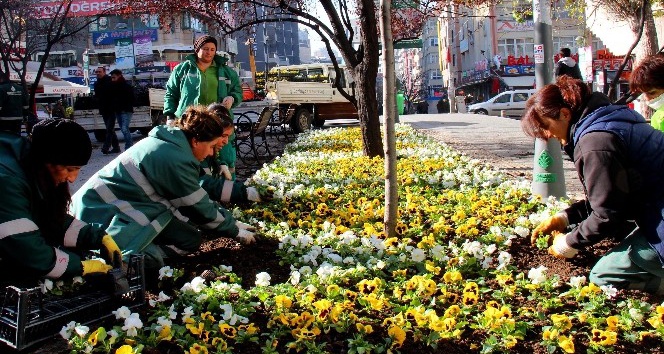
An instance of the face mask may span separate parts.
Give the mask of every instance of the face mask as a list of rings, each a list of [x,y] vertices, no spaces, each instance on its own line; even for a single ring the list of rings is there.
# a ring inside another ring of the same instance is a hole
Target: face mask
[[[662,94],[661,94],[657,97],[651,100],[646,101],[646,104],[651,108],[654,110],[658,110],[662,107],[664,107],[664,93]]]

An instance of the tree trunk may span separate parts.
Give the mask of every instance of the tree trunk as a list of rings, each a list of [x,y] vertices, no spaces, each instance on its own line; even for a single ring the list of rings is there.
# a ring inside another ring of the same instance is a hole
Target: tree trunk
[[[636,59],[634,64],[636,64],[645,58],[654,54],[658,51],[658,39],[651,6],[649,3],[645,11],[645,19],[642,37],[635,50]],[[637,35],[640,30],[639,16],[638,14],[629,21],[632,32]]]
[[[390,7],[390,0],[380,0],[380,24],[381,40],[383,44],[383,54],[381,62],[384,68],[383,93],[383,100],[384,104],[383,108],[385,155],[384,162],[385,184],[385,198],[384,231],[387,238],[395,237],[398,212],[397,158],[395,130],[395,123],[397,114],[396,109],[396,87],[393,41],[391,28]]]
[[[380,123],[377,109],[376,86],[376,80],[378,72],[379,53],[378,44],[378,36],[376,36],[377,22],[373,0],[361,0],[357,2],[357,11],[361,14],[363,19],[360,25],[360,37],[362,42],[357,54],[361,59],[352,69],[355,82],[355,95],[357,99],[357,107],[363,139],[364,154],[370,157],[384,156],[383,147],[380,129]]]

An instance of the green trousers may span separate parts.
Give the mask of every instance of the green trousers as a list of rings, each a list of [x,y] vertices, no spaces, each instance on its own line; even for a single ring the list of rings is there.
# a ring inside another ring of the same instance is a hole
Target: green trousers
[[[198,250],[202,242],[202,236],[201,231],[194,226],[186,222],[173,218],[163,230],[157,236],[150,245],[147,246],[142,252],[145,256],[144,264],[146,269],[158,269],[164,266],[166,258],[185,255]]]
[[[664,267],[658,253],[649,243],[638,227],[632,233],[600,259],[590,272],[590,281],[600,286],[605,285],[612,285],[617,288],[637,289],[657,294],[664,294]]]

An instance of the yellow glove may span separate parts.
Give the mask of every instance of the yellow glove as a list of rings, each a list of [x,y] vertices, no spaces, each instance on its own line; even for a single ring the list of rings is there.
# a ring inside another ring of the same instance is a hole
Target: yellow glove
[[[531,234],[531,244],[535,245],[537,237],[543,235],[552,234],[552,231],[563,232],[569,224],[567,216],[564,212],[560,212],[544,221],[539,224]]]
[[[99,260],[85,260],[81,262],[82,264],[83,271],[82,275],[84,276],[92,274],[107,274],[110,269],[111,271],[112,266],[106,264]]]
[[[109,264],[111,264],[117,267],[121,267],[122,257],[121,251],[113,239],[111,235],[105,235],[102,239],[102,243],[101,254],[102,258]]]
[[[553,233],[552,231],[553,239],[552,245],[548,249],[548,253],[556,258],[565,259],[572,258],[579,252],[567,244],[566,239],[566,234],[555,231]]]

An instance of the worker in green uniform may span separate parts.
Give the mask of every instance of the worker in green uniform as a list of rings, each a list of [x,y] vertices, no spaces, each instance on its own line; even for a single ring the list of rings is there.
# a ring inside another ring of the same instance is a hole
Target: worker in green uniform
[[[121,258],[120,251],[114,240],[101,229],[93,227],[69,215],[67,209],[71,199],[68,184],[77,178],[81,166],[86,165],[91,155],[92,147],[87,132],[74,121],[65,119],[45,119],[35,125],[30,141],[13,131],[0,131],[0,193],[4,198],[0,206],[0,270],[0,280],[7,281],[44,278],[56,279],[106,272],[112,267],[101,260],[85,260],[80,256],[82,250],[103,249],[102,255],[108,261]]]
[[[166,93],[164,99],[164,114],[170,122],[176,119],[190,106],[195,104],[208,105],[219,101],[230,111],[242,102],[243,94],[238,74],[226,64],[229,58],[216,54],[218,40],[205,34],[194,41],[194,54],[187,56],[186,60],[175,67],[166,85]],[[235,165],[236,159],[235,138],[234,133],[229,142],[217,153],[217,160],[220,164],[221,172],[226,179],[235,180]]]
[[[0,129],[8,131],[12,131],[17,133],[21,133],[21,126],[24,122],[25,114],[28,108],[28,99],[24,92],[22,85],[2,79],[2,75],[0,75]]]
[[[255,242],[253,226],[234,220],[232,213],[210,199],[209,192],[199,185],[200,162],[220,149],[228,140],[233,131],[232,123],[221,119],[202,106],[196,105],[188,108],[174,125],[163,125],[155,127],[149,134],[92,176],[72,197],[72,212],[80,219],[105,229],[107,233],[113,236],[125,256],[135,253],[145,254],[145,267],[154,269],[164,266],[166,259],[197,251],[202,241],[202,230],[206,230],[209,235],[228,237],[247,245]]]

